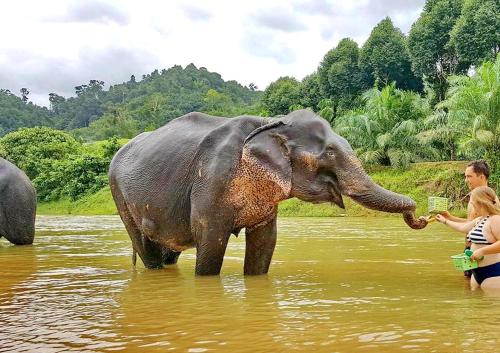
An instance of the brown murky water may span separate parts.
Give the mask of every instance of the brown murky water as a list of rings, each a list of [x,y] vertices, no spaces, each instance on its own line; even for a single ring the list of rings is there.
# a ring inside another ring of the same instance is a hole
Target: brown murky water
[[[221,277],[194,277],[194,249],[181,254],[178,265],[161,270],[145,270],[142,265],[132,269],[130,242],[118,217],[38,217],[35,245],[27,247],[10,246],[4,239],[0,240],[0,352],[108,352],[115,351],[138,352],[278,352],[301,351],[330,352],[468,352],[495,351],[499,342],[500,295],[470,291],[461,274],[453,269],[449,256],[461,251],[463,241],[439,224],[433,224],[423,231],[412,231],[399,219],[347,218],[284,218],[279,220],[278,244],[268,276],[242,277],[244,246],[244,236],[231,239]]]

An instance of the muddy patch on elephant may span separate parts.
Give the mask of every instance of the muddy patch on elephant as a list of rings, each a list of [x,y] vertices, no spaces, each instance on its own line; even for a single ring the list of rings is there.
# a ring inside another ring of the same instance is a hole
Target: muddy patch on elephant
[[[227,192],[226,201],[234,205],[236,212],[234,227],[250,227],[260,223],[274,216],[276,207],[278,202],[286,198],[290,192],[291,186],[290,181],[284,180],[274,173],[250,154],[248,150],[244,149],[240,163],[236,170],[236,173]]]

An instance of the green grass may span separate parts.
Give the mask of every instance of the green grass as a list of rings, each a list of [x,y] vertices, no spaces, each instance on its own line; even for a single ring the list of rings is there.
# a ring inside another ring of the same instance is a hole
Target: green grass
[[[89,195],[75,201],[72,201],[68,199],[63,199],[56,201],[39,203],[37,207],[37,213],[45,215],[62,215],[66,214],[83,215],[109,215],[118,214],[109,187],[105,187],[95,194]]]
[[[449,197],[451,208],[454,214],[461,216],[465,215],[465,205],[458,200],[468,192],[463,179],[463,171],[468,162],[434,162],[432,163],[420,163],[412,165],[408,170],[399,170],[386,167],[377,167],[369,170],[370,176],[379,184],[389,190],[409,196],[417,202],[417,215],[427,215],[427,197],[432,196]],[[38,203],[38,214],[64,214],[87,215],[106,215],[117,214],[116,208],[111,196],[110,189],[106,187],[95,194],[87,196],[73,202],[67,199],[45,203]],[[321,217],[344,216],[378,216],[383,213],[364,208],[347,198],[343,198],[347,209],[343,210],[329,204],[313,204],[294,199],[287,200],[279,204],[279,215],[286,217]]]

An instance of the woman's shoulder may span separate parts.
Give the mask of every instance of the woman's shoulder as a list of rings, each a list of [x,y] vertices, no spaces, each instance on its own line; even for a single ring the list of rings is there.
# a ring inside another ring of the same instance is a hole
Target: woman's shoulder
[[[489,221],[490,227],[500,233],[500,215],[492,215],[489,217]]]
[[[490,216],[489,217],[491,222],[500,222],[500,215],[492,215]]]

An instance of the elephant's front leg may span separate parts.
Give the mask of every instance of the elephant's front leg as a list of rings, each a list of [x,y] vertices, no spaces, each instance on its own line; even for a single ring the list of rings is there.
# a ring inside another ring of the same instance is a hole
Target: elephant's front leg
[[[197,225],[195,233],[196,251],[196,260],[195,275],[217,275],[220,273],[226,248],[231,232],[218,222],[212,223],[213,224],[202,222]]]
[[[246,230],[245,237],[246,235],[246,245],[244,267],[244,275],[254,275],[267,274],[276,243],[277,236],[276,221],[276,215],[270,222],[260,227],[255,228],[251,230]]]

